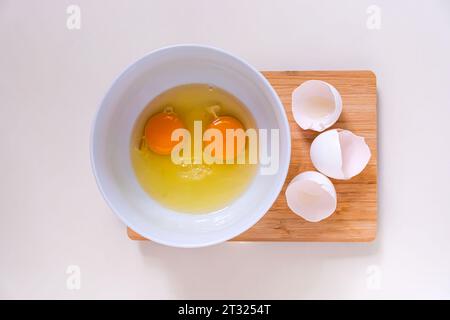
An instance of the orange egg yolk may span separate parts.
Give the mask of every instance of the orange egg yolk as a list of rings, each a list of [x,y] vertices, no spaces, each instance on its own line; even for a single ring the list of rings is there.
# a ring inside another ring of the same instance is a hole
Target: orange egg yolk
[[[211,128],[220,130],[222,134],[223,142],[222,146],[223,152],[222,159],[233,159],[243,150],[238,150],[238,139],[235,135],[234,140],[234,150],[230,152],[227,152],[226,147],[226,130],[231,129],[235,130],[240,129],[245,130],[241,122],[235,118],[230,116],[219,116],[211,123],[209,125],[206,129],[211,129]],[[213,149],[212,156],[216,156]]]
[[[178,117],[175,113],[162,112],[152,116],[148,121],[145,127],[145,137],[147,146],[154,152],[161,155],[170,155],[173,148],[179,141],[172,141],[171,138],[172,132],[177,129],[184,128],[184,124]]]

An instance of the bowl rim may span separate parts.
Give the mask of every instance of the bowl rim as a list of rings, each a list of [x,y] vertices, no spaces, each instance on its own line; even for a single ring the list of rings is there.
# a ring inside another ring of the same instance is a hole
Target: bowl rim
[[[149,240],[161,244],[173,247],[188,248],[204,247],[222,243],[235,237],[254,226],[268,211],[278,197],[285,183],[290,164],[291,156],[291,134],[288,120],[284,106],[275,90],[267,79],[255,68],[250,64],[241,58],[222,49],[212,46],[200,44],[188,43],[165,46],[153,50],[129,64],[119,73],[108,87],[98,105],[90,127],[89,148],[91,170],[98,188],[102,197],[109,207],[114,213],[125,225]],[[237,61],[242,64],[252,72],[261,83],[263,83],[271,97],[275,102],[281,114],[281,124],[284,128],[287,134],[285,144],[287,150],[286,154],[287,162],[281,163],[277,174],[279,177],[277,183],[274,187],[271,199],[261,212],[254,216],[250,223],[244,224],[239,228],[235,228],[233,232],[226,232],[223,236],[206,241],[185,244],[156,237],[150,237],[144,232],[139,231],[140,227],[136,226],[125,217],[114,205],[107,195],[102,185],[96,166],[94,154],[94,143],[97,121],[102,108],[110,92],[123,77],[135,66],[152,55],[160,52],[180,48],[190,48],[205,49],[215,51]]]

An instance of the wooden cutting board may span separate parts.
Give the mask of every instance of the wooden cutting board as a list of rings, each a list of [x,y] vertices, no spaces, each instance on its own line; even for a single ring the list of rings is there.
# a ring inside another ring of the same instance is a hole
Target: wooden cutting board
[[[280,194],[272,207],[262,219],[250,229],[230,241],[278,241],[301,242],[368,242],[375,239],[377,227],[377,111],[376,77],[372,71],[269,71],[262,72],[272,85],[280,97],[286,110],[290,125],[292,138],[292,151],[290,167],[286,181]],[[287,206],[284,194],[286,186],[294,176],[301,172],[314,169],[309,156],[310,145],[318,133],[311,131],[305,131],[300,128],[293,119],[291,111],[291,92],[303,82],[310,79],[324,80],[336,87],[343,99],[343,111],[339,120],[332,128],[340,128],[350,130],[356,134],[365,137],[373,155],[368,165],[361,174],[347,181],[331,179],[337,191],[338,203],[336,212],[328,218],[318,223],[308,222],[290,211]],[[147,240],[132,230],[128,228],[128,237],[134,240]]]

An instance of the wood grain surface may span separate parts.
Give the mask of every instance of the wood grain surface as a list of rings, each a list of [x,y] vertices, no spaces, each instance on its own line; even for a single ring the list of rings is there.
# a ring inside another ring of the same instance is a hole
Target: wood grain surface
[[[290,125],[292,138],[292,151],[290,167],[284,187],[273,206],[257,224],[230,241],[277,241],[300,242],[368,242],[375,239],[377,227],[377,111],[376,77],[372,71],[270,71],[262,72],[272,85],[280,97],[287,113]],[[372,156],[368,165],[359,175],[347,181],[331,179],[337,191],[338,203],[336,212],[328,218],[318,223],[308,222],[291,212],[287,206],[284,194],[286,186],[294,176],[301,172],[314,169],[309,156],[309,151],[312,141],[319,133],[302,130],[293,119],[291,111],[291,92],[303,82],[310,79],[325,80],[337,88],[343,98],[343,111],[339,120],[332,128],[340,128],[350,130],[356,134],[364,137],[370,148]],[[128,228],[128,235],[131,240],[147,240],[132,230]]]

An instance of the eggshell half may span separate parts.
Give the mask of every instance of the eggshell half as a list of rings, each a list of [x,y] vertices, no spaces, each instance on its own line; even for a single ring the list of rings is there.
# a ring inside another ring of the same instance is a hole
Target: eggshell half
[[[315,168],[322,173],[331,178],[347,180],[359,174],[365,168],[369,161],[371,156],[370,150],[363,137],[358,136],[347,130],[337,129],[333,129],[320,134],[314,140],[310,149],[310,154],[311,160]]]
[[[292,92],[292,111],[294,119],[301,128],[305,130],[309,129],[320,132],[332,126],[338,119],[342,111],[342,99],[337,89],[327,82],[318,80],[310,80],[303,83]]]
[[[288,206],[292,211],[306,220],[312,222],[318,222],[328,217],[336,210],[337,202],[336,191],[331,181],[321,173],[313,171],[307,171],[296,176],[289,184],[286,190],[285,194]]]

